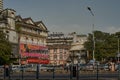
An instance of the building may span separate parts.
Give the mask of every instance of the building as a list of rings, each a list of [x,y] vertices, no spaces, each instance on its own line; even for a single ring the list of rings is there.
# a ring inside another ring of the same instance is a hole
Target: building
[[[4,10],[3,9],[3,0],[0,0],[0,11]]]
[[[16,11],[12,9],[5,9],[0,12],[0,27],[3,31],[3,32],[7,34],[7,36],[6,36],[11,43],[12,45],[12,53],[11,58],[15,58],[18,60],[13,63],[27,64],[34,63],[44,64],[48,64],[49,62],[48,53],[48,49],[46,45],[46,41],[48,34],[48,32],[47,28],[42,21],[39,21],[35,22],[30,18],[23,18],[20,16],[16,16]]]
[[[73,61],[73,64],[84,63],[86,63],[87,56],[87,52],[85,48],[84,49],[84,44],[87,40],[87,36],[85,35],[78,35],[74,32],[75,33],[70,34],[73,35],[73,44],[72,42],[70,50],[71,54],[70,52],[70,57],[69,57],[72,63]]]
[[[69,54],[70,47],[71,49],[71,44],[73,40],[73,37],[69,36],[71,35],[66,35],[60,32],[52,32],[54,33],[49,33],[47,41],[47,44],[49,51],[50,64],[55,65],[66,65],[67,64],[67,60],[69,56],[70,52]]]
[[[28,18],[23,18],[19,15],[20,16],[16,16],[15,20],[16,28],[16,32],[18,33],[18,37],[19,51],[21,62],[21,64],[29,64],[33,63],[42,64],[48,64],[49,62],[48,53],[48,49],[46,45],[46,40],[48,35],[48,31],[46,27],[42,21],[40,21],[34,22],[30,17]]]
[[[66,35],[60,32],[54,33],[50,33],[48,36],[48,32],[47,28],[42,21],[36,21],[38,22],[33,21],[30,17],[28,18],[22,18],[20,15],[16,16],[16,11],[12,9],[3,9],[3,0],[0,0],[0,27],[3,31],[3,32],[7,34],[7,36],[6,36],[11,43],[12,45],[12,58],[16,58],[18,59],[17,63],[22,64],[47,64],[49,63],[55,65],[66,65],[68,60],[69,58],[70,60],[70,55],[73,54],[78,55],[79,58],[82,59],[81,57],[85,54],[85,49],[83,45],[84,41],[86,41],[86,36],[81,36],[74,34],[68,34]],[[48,51],[49,48],[49,52]],[[49,55],[47,54],[49,53]]]
[[[18,54],[18,41],[17,34],[15,30],[15,19],[16,11],[12,9],[5,9],[1,11],[0,14],[0,27],[2,30],[7,36],[6,36],[8,40],[9,40],[12,45],[12,57],[17,58],[18,56],[17,52]]]

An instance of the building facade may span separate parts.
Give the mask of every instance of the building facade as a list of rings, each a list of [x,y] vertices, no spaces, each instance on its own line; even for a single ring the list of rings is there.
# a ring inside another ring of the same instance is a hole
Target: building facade
[[[49,33],[48,39],[47,40],[47,44],[49,51],[50,64],[55,65],[66,65],[67,64],[67,60],[69,56],[70,52],[69,54],[70,47],[71,49],[71,44],[73,40],[73,37],[72,37],[68,35],[66,35],[60,32],[61,33],[57,32],[56,33],[52,32],[54,33]]]
[[[0,0],[0,11],[4,10],[3,9],[3,0]]]
[[[48,49],[46,45],[46,40],[48,35],[48,31],[46,27],[42,21],[39,21],[35,22],[30,18],[23,18],[20,16],[16,16],[15,23],[16,21],[15,25],[16,23],[16,31],[18,32],[18,36],[19,52],[21,60],[21,63],[24,64],[36,63],[39,64],[48,64],[49,62],[48,53]]]
[[[16,11],[12,9],[5,9],[1,11],[0,14],[0,27],[4,33],[5,33],[7,38],[10,42],[12,45],[12,57],[17,58],[18,56],[19,55],[15,53],[18,53],[18,41],[17,34],[15,30],[15,19]]]
[[[46,45],[46,40],[48,35],[48,31],[47,28],[42,21],[38,21],[36,22],[34,21],[30,18],[23,18],[20,16],[16,16],[16,11],[12,9],[5,9],[0,12],[0,27],[4,33],[6,33],[7,36],[6,36],[12,45],[12,58],[16,58],[19,60],[15,61],[21,64],[37,63],[42,64],[48,64],[49,62],[48,53],[48,49]]]
[[[70,58],[71,62],[75,64],[82,63],[86,63],[87,56],[87,52],[85,48],[84,49],[84,44],[87,40],[87,36],[85,35],[79,35],[74,32],[75,33],[70,34],[73,35],[73,43],[71,44],[70,53]]]

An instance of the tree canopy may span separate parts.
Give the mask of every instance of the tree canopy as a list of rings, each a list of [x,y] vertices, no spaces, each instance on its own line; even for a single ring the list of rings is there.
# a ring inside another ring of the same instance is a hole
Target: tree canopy
[[[94,31],[92,35],[92,33],[89,33],[88,35],[88,39],[87,43],[86,41],[84,45],[86,49],[89,53],[90,54],[89,59],[92,59],[93,54],[91,53],[93,53],[93,49],[95,50],[95,54],[94,52],[95,56],[95,59],[99,61],[101,61],[111,57],[116,57],[117,56],[118,48],[118,41],[119,37],[118,37],[120,34],[120,32],[117,32],[113,34],[108,33],[100,31]],[[94,49],[93,47],[93,34],[94,34],[94,36],[95,48]]]
[[[5,64],[9,64],[10,61],[10,57],[12,53],[11,54],[12,50],[12,47],[8,39],[7,40],[7,35],[5,33],[4,34],[2,30],[0,30],[0,64],[3,64],[1,65]]]

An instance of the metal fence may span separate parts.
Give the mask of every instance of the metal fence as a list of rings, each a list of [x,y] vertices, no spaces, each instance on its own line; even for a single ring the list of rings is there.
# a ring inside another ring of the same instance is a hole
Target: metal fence
[[[94,66],[85,67],[85,66],[81,68],[82,67],[76,66],[71,66],[68,68],[69,67],[57,68],[55,67],[41,70],[39,66],[35,66],[37,67],[35,69],[29,68],[30,69],[22,67],[21,69],[11,70],[8,66],[7,68],[3,67],[0,68],[0,80],[120,80],[120,68],[117,68],[119,69],[113,71],[109,69],[107,70],[98,65],[95,66],[93,67]]]

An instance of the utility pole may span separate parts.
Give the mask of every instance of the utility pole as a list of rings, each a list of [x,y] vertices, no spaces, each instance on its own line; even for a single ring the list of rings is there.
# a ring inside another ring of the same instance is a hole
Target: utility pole
[[[119,51],[119,36],[118,38],[118,63],[119,61],[120,54]]]
[[[92,24],[93,30],[92,28],[93,40],[93,60],[95,60],[95,42],[94,29],[94,23]],[[90,12],[93,17],[94,17],[94,13],[92,11],[90,7],[87,7],[87,8]]]

